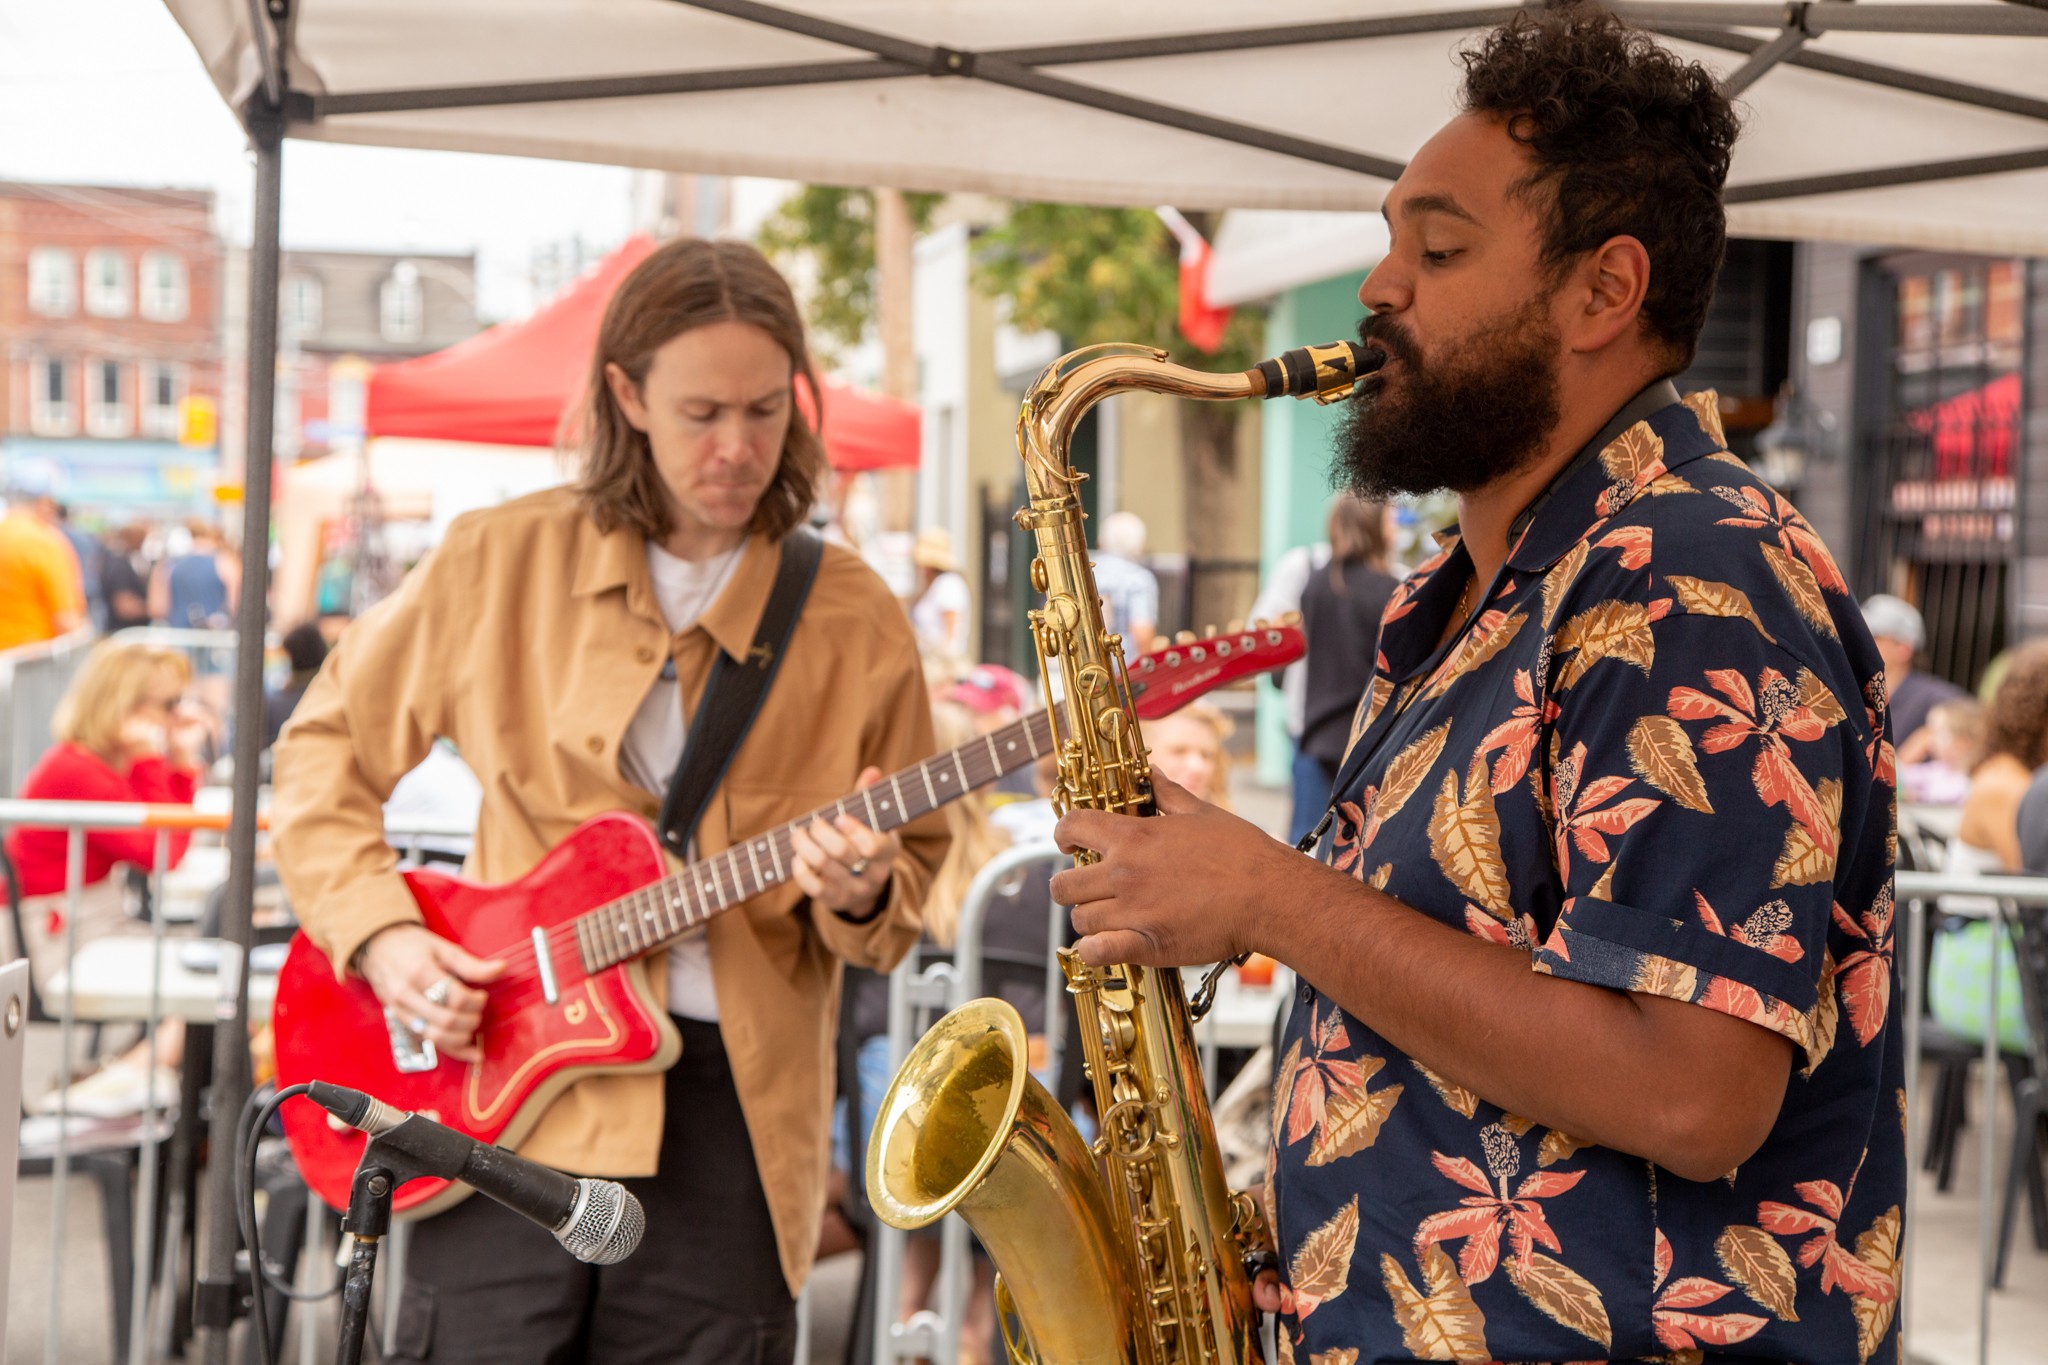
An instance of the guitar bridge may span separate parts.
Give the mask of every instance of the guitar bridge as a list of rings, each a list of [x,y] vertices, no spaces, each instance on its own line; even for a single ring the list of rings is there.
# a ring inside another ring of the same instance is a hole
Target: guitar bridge
[[[389,1037],[392,1056],[395,1067],[401,1074],[413,1074],[434,1070],[438,1065],[438,1052],[431,1041],[415,1034],[395,1010],[387,1007],[383,1011]]]

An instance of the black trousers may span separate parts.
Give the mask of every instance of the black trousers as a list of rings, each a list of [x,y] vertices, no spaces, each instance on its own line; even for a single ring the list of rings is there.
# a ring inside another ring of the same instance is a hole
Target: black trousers
[[[635,1253],[614,1266],[598,1267],[578,1263],[544,1230],[481,1195],[416,1226],[409,1253],[393,1362],[487,1362],[503,1365],[790,1365],[797,1345],[794,1308],[780,1265],[774,1230],[716,1023],[676,1019],[684,1041],[682,1057],[666,1076],[667,1115],[656,1176],[623,1181],[646,1207],[648,1231]]]

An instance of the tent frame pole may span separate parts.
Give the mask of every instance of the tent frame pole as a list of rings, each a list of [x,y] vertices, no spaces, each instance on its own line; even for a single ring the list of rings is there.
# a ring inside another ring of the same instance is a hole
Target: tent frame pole
[[[1813,195],[1839,193],[2048,169],[2048,146],[2002,154],[1876,168],[1860,171],[1732,186],[1724,192],[1723,202],[1730,205],[1757,203]]]
[[[194,1318],[201,1360],[208,1365],[228,1365],[231,1325],[246,1305],[244,1287],[235,1270],[239,1238],[233,1170],[238,1122],[251,1088],[247,959],[252,940],[255,845],[263,731],[263,688],[280,268],[281,172],[285,124],[277,104],[264,105],[260,93],[243,115],[256,160],[253,233],[249,255],[247,385],[240,588],[235,655],[232,812],[229,833],[230,871],[221,917],[223,992],[215,1023],[210,1136],[213,1166],[202,1224]]]
[[[1799,21],[1787,23],[1780,33],[1755,50],[1741,66],[1727,75],[1720,84],[1723,97],[1734,99],[1774,67],[1794,54],[1809,41],[1810,35]],[[1801,13],[1807,7],[1802,3],[1791,7]]]
[[[1918,94],[1961,104],[2048,121],[2048,100],[1853,58],[1820,52],[1807,48],[1785,55],[1783,64],[1885,88]],[[1642,26],[1663,37],[1696,45],[1754,54],[1768,42],[1746,34],[1673,23],[1648,23]]]

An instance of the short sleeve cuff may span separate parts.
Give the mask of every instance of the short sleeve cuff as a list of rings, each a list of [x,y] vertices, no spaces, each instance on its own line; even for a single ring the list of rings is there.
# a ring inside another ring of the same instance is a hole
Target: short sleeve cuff
[[[1581,895],[1567,901],[1553,931],[1534,955],[1532,966],[1538,971],[1587,984],[1654,995],[1703,1006],[1777,1032],[1804,1048],[1813,1042],[1817,986],[1800,967],[1743,942],[1697,925],[1633,907]]]

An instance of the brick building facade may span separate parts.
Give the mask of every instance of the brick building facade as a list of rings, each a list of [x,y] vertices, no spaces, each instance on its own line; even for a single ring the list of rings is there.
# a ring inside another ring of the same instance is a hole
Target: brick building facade
[[[0,182],[0,451],[7,479],[45,484],[89,519],[199,511],[210,505],[218,456],[213,420],[221,395],[220,250],[212,222],[213,192]]]

